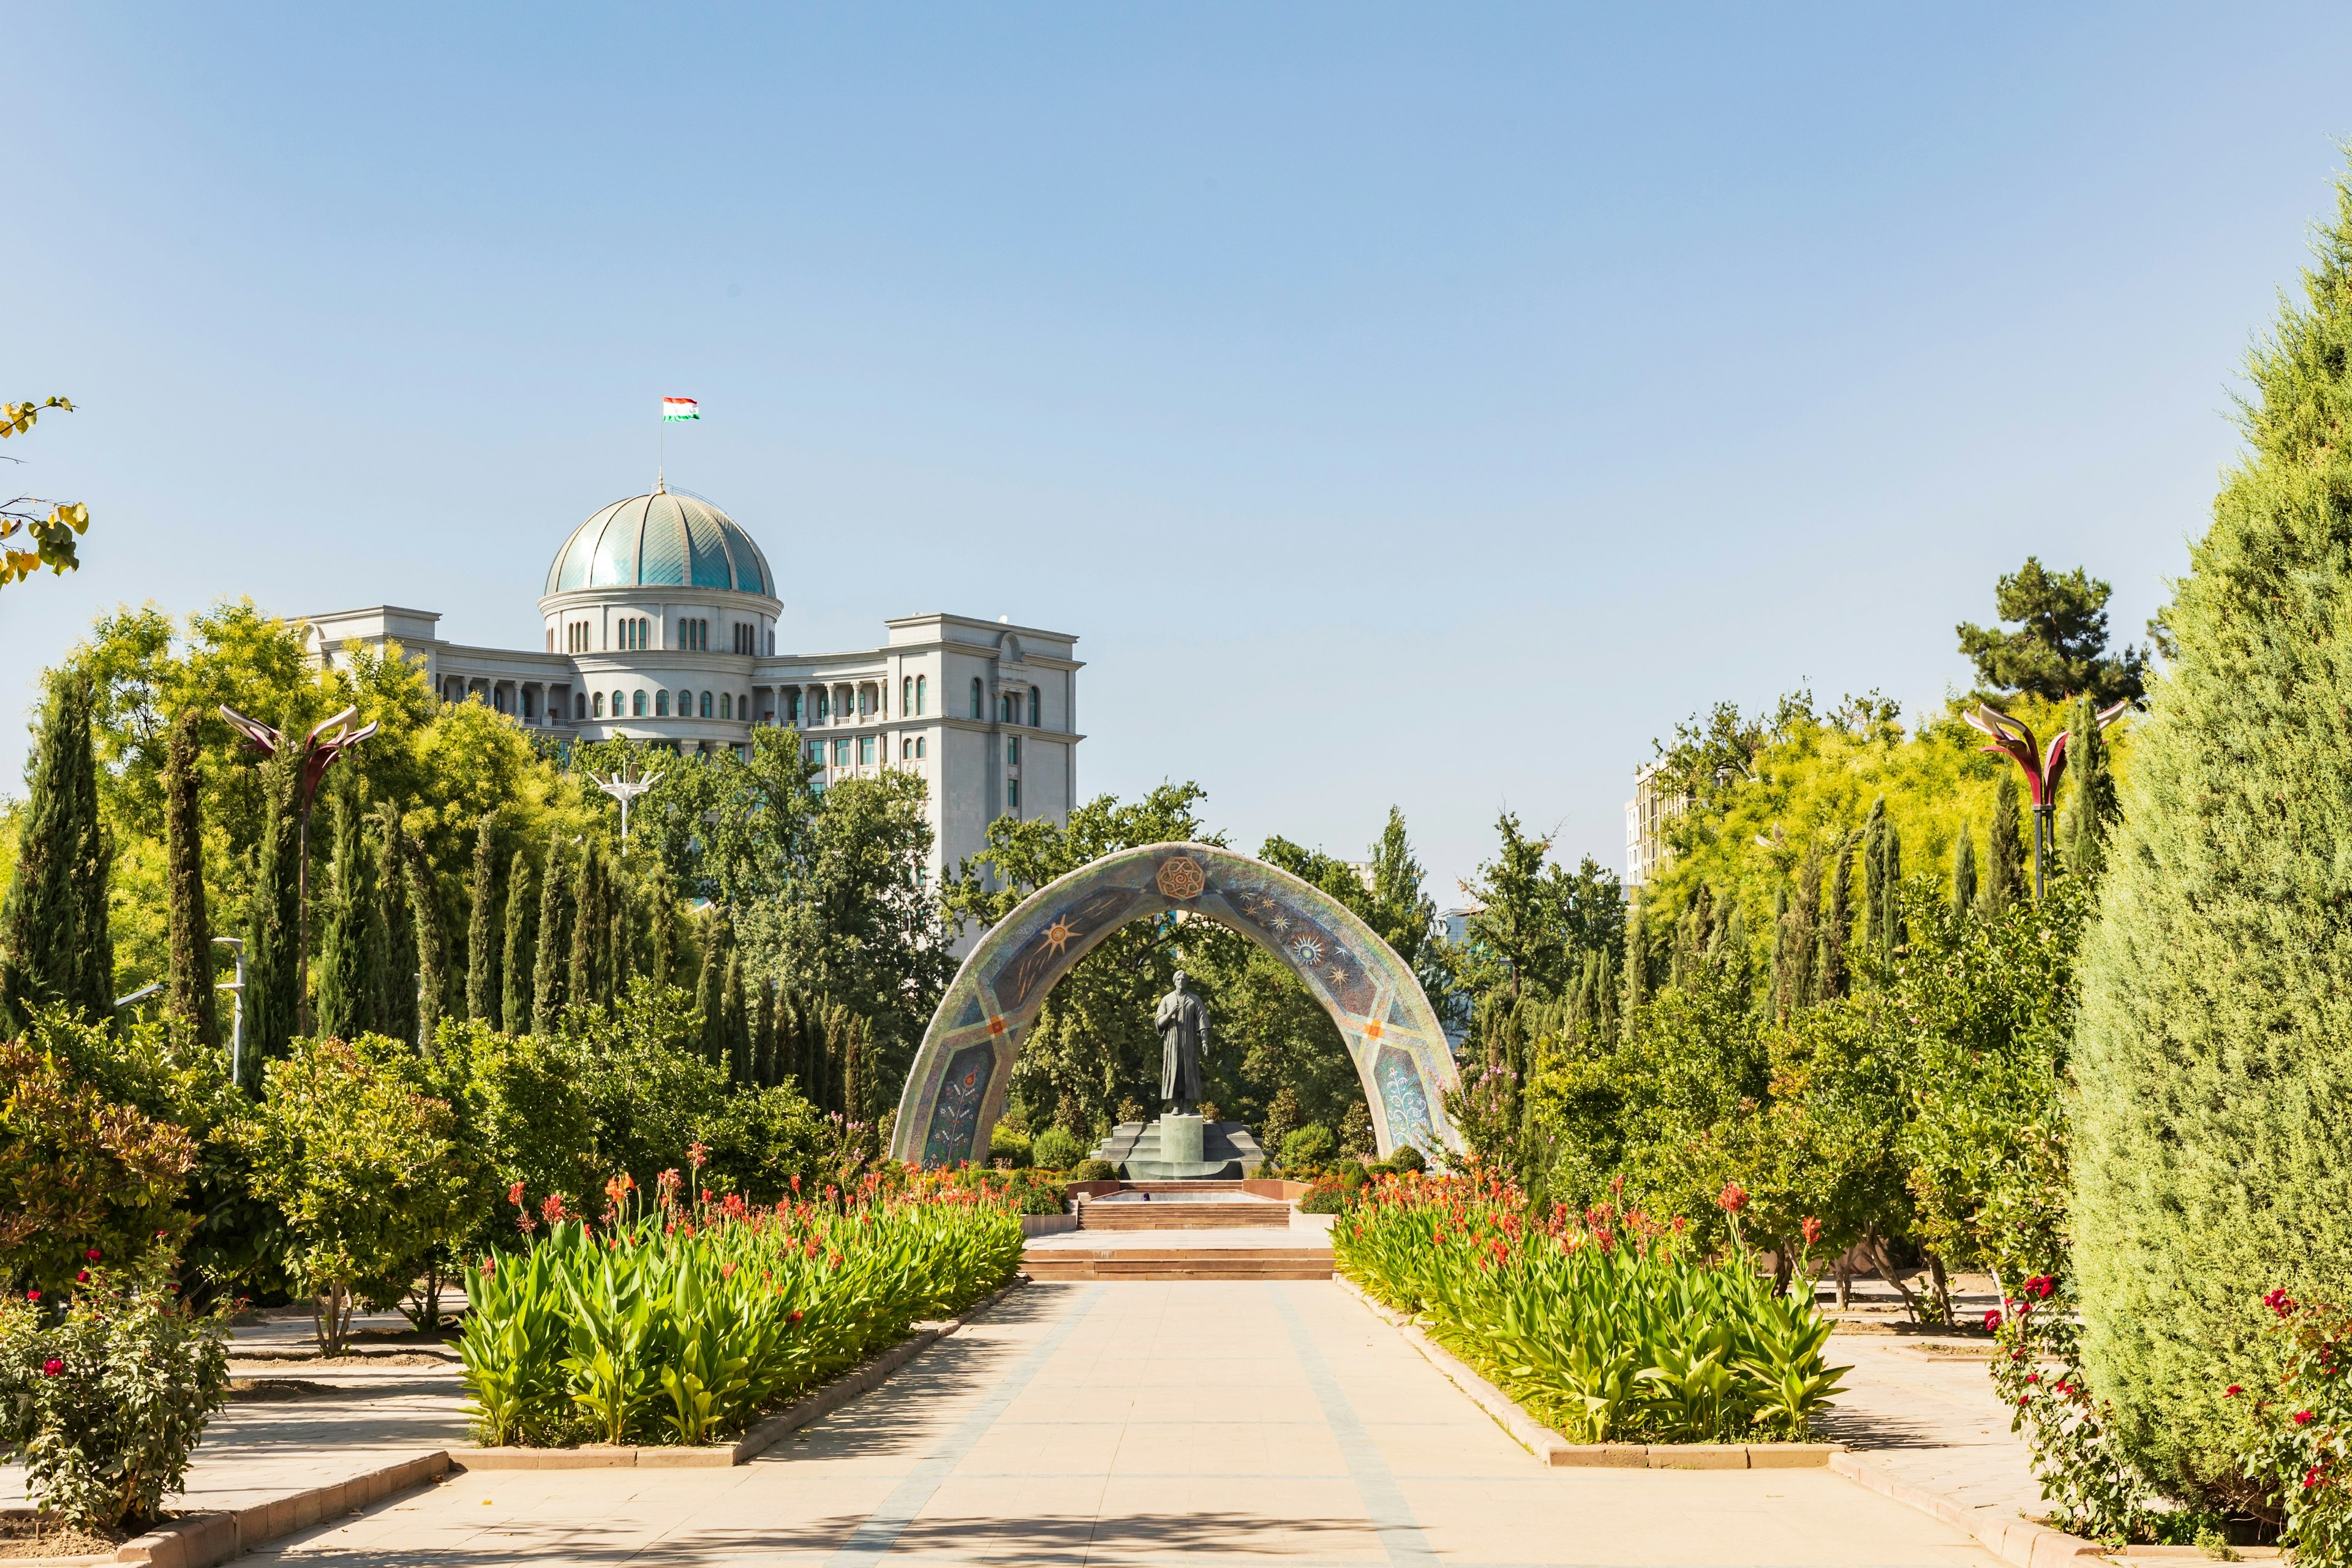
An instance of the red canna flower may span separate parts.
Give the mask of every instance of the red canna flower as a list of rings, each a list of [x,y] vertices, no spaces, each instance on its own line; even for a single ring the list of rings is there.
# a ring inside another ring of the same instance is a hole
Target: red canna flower
[[[1727,1182],[1717,1199],[1717,1205],[1727,1215],[1736,1215],[1748,1205],[1750,1198],[1748,1193],[1735,1182]]]
[[[516,1181],[510,1184],[508,1193],[509,1202],[519,1208],[524,1207],[525,1182]]]
[[[1824,1228],[1822,1221],[1814,1217],[1806,1217],[1801,1221],[1801,1229],[1805,1244],[1809,1246],[1818,1243]]]

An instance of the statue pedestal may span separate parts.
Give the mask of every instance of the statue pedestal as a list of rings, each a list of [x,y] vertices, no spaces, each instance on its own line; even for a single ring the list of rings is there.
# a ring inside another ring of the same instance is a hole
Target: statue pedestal
[[[1247,1128],[1237,1122],[1206,1123],[1200,1116],[1164,1116],[1148,1123],[1122,1123],[1095,1152],[1095,1157],[1110,1161],[1127,1181],[1160,1181],[1239,1178],[1256,1173],[1265,1158]]]
[[[1204,1122],[1199,1115],[1162,1115],[1158,1123],[1160,1157],[1163,1163],[1180,1165],[1202,1163],[1204,1149]]]

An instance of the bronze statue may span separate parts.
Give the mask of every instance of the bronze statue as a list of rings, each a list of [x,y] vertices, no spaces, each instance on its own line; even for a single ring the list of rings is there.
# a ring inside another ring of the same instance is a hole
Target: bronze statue
[[[1175,973],[1173,989],[1157,1004],[1154,1025],[1162,1040],[1163,1053],[1161,1099],[1167,1114],[1192,1115],[1202,1097],[1201,1058],[1208,1038],[1208,1017],[1201,999],[1186,990],[1186,975],[1180,970]]]

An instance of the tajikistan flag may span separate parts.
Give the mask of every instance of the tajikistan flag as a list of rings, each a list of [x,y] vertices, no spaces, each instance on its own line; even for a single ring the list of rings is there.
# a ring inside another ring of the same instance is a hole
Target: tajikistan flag
[[[666,422],[698,420],[698,403],[691,398],[664,397],[661,404],[661,419]]]

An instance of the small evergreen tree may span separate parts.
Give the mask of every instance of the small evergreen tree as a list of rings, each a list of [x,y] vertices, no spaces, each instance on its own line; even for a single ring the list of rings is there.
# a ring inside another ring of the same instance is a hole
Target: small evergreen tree
[[[1649,997],[1648,935],[1645,911],[1640,897],[1635,894],[1629,910],[1625,936],[1625,1009],[1629,1012],[1645,1003]],[[1262,1144],[1267,1148],[1278,1147],[1274,1144]],[[1296,1131],[1296,1122],[1287,1130]]]
[[[724,1065],[730,1083],[739,1088],[752,1086],[751,1037],[740,950],[729,954],[725,974],[722,1008]]]
[[[541,878],[541,899],[536,935],[530,1033],[542,1037],[551,1036],[566,999],[571,942],[570,877],[564,873],[561,832],[551,835]]]
[[[1959,823],[1956,842],[1953,876],[1953,909],[1964,917],[1974,910],[1979,897],[1977,868],[1971,829],[1964,817]]]
[[[408,838],[404,869],[418,954],[416,984],[417,1041],[420,1047],[430,1047],[436,1040],[439,1020],[448,1006],[452,991],[447,929],[439,889],[423,844]]]
[[[420,967],[416,933],[406,875],[405,833],[398,808],[387,802],[380,810],[381,827],[376,870],[377,903],[382,912],[382,956],[378,973],[381,985],[376,1028],[389,1037],[412,1041],[419,1037],[417,974]]]
[[[2003,764],[1996,786],[1993,816],[1989,836],[1990,855],[1979,891],[1981,911],[1987,919],[1997,919],[2026,897],[2028,889],[2025,851],[2021,835],[2021,801],[2013,767]]]
[[[215,983],[215,961],[204,879],[204,855],[194,710],[182,711],[169,732],[164,773],[164,819],[167,858],[169,958],[163,1013],[177,1020],[196,1044],[216,1049],[221,1044]]]
[[[2104,867],[2104,839],[2118,813],[2116,790],[2095,700],[2087,697],[2076,700],[2071,717],[2067,757],[2071,801],[2059,836],[2064,844],[2063,861],[2070,873],[2095,878]]]
[[[485,813],[478,825],[470,886],[466,996],[466,1017],[496,1024],[502,1001],[497,976],[500,929],[496,911],[494,814]]]
[[[258,1089],[264,1063],[285,1057],[298,1024],[299,837],[293,803],[299,756],[294,749],[282,747],[264,760],[257,771],[262,801],[261,826],[248,900],[245,937],[247,973],[243,998],[248,1049],[242,1055],[245,1088]]]
[[[504,984],[499,1027],[509,1034],[524,1035],[531,1032],[531,982],[536,967],[536,936],[538,889],[527,852],[518,849],[512,858],[508,876],[504,945],[501,968]]]
[[[656,856],[640,884],[647,938],[646,973],[658,986],[674,984],[679,972],[676,931],[677,895],[665,863]]]
[[[373,1008],[366,994],[370,979],[366,936],[373,900],[368,882],[370,864],[362,826],[362,812],[347,777],[333,799],[333,835],[328,903],[314,973],[313,1030],[317,1037],[352,1039],[367,1031]]]
[[[2346,919],[2347,867],[2352,867],[2352,740],[2344,719],[2352,651],[2352,175],[2343,176],[2300,290],[2248,358],[2242,458],[2225,474],[2211,521],[2166,614],[2174,652],[2137,731],[2100,896],[2077,972],[2073,1225],[2089,1387],[2116,1408],[2106,1430],[2159,1486],[2195,1503],[2242,1502],[2249,1493],[2232,1453],[2249,1403],[2278,1395],[2285,1339],[2256,1298],[2272,1289],[2303,1303],[2352,1304],[2352,1216],[2346,1152],[2352,1144],[2351,922]],[[2331,1458],[2318,1484],[2343,1484]]]
[[[609,938],[609,916],[603,900],[602,859],[593,840],[583,843],[572,878],[571,932],[567,990],[574,1005],[588,1005],[602,1001],[599,953]]]
[[[777,1058],[777,989],[772,982],[761,981],[756,988],[752,1007],[752,1081],[759,1087],[772,1087],[780,1081],[781,1072]]]
[[[704,1060],[723,1069],[728,1061],[728,1041],[725,1012],[727,967],[731,948],[724,915],[713,913],[705,930],[703,943],[702,961],[696,998],[700,1019],[699,1049]]]
[[[37,1008],[62,1004],[85,1021],[100,1022],[113,1016],[112,954],[106,890],[110,854],[97,811],[97,769],[91,737],[92,689],[87,678],[69,673],[49,679],[27,795],[21,815],[17,856],[0,923],[0,1036],[23,1032]]]
[[[1838,838],[1830,879],[1829,896],[1822,934],[1822,950],[1819,961],[1819,997],[1824,1001],[1845,995],[1848,988],[1847,952],[1852,928],[1851,884],[1853,856],[1853,839]]]

